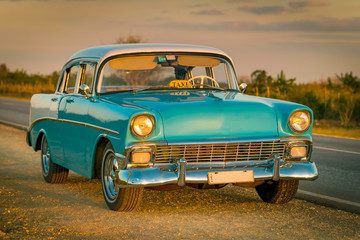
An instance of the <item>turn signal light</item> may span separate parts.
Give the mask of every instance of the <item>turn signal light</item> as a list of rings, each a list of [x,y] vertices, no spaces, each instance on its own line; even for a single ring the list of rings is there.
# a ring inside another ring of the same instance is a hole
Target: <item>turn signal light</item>
[[[132,163],[139,164],[146,164],[150,162],[151,158],[151,153],[149,152],[133,152],[132,155]]]
[[[299,158],[306,157],[307,151],[307,147],[305,146],[293,146],[290,151],[290,157],[293,158]]]

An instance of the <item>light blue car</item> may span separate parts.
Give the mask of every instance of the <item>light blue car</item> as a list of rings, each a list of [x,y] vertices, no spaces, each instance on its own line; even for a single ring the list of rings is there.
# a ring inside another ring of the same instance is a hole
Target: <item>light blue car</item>
[[[312,148],[311,134],[313,117],[311,109],[305,106],[288,102],[245,95],[246,84],[238,85],[231,57],[218,49],[202,46],[167,44],[128,44],[95,47],[83,50],[73,55],[63,68],[54,94],[35,94],[31,100],[30,125],[28,129],[27,142],[35,151],[40,150],[43,178],[50,183],[60,183],[66,180],[70,169],[89,178],[101,178],[104,199],[111,210],[127,211],[134,210],[139,206],[144,188],[163,190],[175,189],[187,186],[202,189],[216,189],[231,184],[243,187],[255,187],[261,199],[270,203],[285,203],[293,199],[297,191],[299,180],[315,180],[318,175],[316,166],[310,159]]]

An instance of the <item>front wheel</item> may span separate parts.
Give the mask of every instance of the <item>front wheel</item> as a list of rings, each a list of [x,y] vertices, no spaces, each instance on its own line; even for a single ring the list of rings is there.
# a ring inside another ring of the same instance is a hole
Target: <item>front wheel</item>
[[[116,179],[115,174],[118,169],[118,165],[113,148],[110,142],[106,146],[103,155],[101,173],[102,189],[103,193],[106,203],[111,210],[118,211],[131,211],[137,209],[141,201],[143,192],[143,188],[120,188],[116,183]]]
[[[295,196],[296,195],[299,183],[299,180],[280,180],[278,181],[267,181],[260,185],[256,186],[256,190],[261,199],[265,202],[277,204],[283,204],[288,202],[292,200]]]
[[[50,150],[47,140],[45,135],[43,135],[41,143],[41,157],[42,175],[46,182],[51,183],[61,183],[65,182],[68,176],[69,171],[68,169],[61,166],[52,162]]]

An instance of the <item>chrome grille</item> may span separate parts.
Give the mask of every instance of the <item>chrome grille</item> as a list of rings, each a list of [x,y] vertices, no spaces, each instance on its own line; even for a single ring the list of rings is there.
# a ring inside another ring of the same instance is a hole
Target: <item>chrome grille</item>
[[[205,162],[226,162],[266,160],[270,156],[277,153],[280,157],[284,157],[285,147],[285,143],[277,141],[267,141],[265,142],[250,142],[232,143],[210,144],[200,144],[178,145],[165,145],[157,146],[156,151],[156,163],[172,163],[180,158],[184,158],[188,162]]]

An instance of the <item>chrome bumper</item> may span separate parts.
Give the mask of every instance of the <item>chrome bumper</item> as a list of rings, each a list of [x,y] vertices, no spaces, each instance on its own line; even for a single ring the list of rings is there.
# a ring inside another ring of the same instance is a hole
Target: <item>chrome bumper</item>
[[[254,174],[254,181],[265,180],[293,179],[306,180],[315,180],[318,176],[318,172],[315,163],[311,162],[287,162],[277,156],[273,158],[265,161],[256,161],[238,162],[226,163],[226,166],[220,163],[216,164],[196,164],[194,163],[188,164],[185,159],[180,159],[177,163],[169,165],[156,165],[151,168],[142,168],[122,169],[116,171],[116,182],[121,188],[128,187],[142,187],[157,186],[171,184],[177,184],[180,186],[184,186],[189,183],[208,183],[208,172],[232,171],[247,170],[252,170]]]

